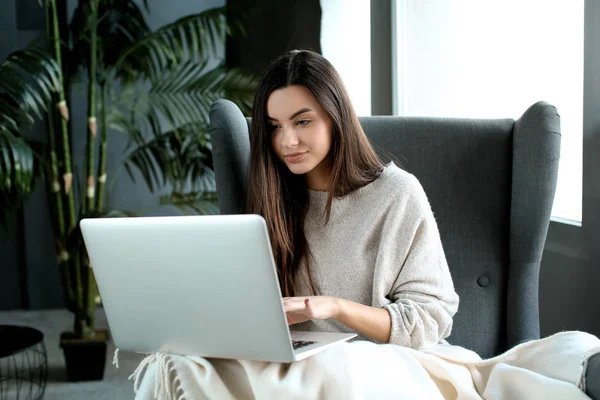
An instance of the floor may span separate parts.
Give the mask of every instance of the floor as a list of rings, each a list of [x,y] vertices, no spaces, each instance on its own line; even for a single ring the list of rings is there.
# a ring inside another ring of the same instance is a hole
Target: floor
[[[65,364],[62,350],[59,346],[59,340],[61,332],[72,330],[73,321],[72,314],[65,310],[44,310],[42,311],[0,311],[0,324],[28,326],[38,329],[45,334],[45,342],[48,358],[48,380],[45,393],[44,400],[76,400],[89,399],[108,400],[133,399],[135,395],[133,388],[133,381],[128,380],[129,375],[133,372],[144,356],[129,352],[119,352],[119,369],[112,365],[113,356],[115,348],[113,342],[109,343],[104,379],[102,381],[73,383],[66,380]],[[96,325],[99,330],[109,328],[103,310],[98,308]]]

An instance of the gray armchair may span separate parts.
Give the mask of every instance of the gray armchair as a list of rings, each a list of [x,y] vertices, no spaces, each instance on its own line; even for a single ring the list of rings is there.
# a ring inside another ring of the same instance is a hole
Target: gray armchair
[[[493,119],[489,120],[401,117],[361,117],[360,121],[366,133],[384,161],[393,160],[419,179],[431,202],[456,288],[461,300],[449,342],[471,349],[485,358],[494,356],[522,342],[539,338],[538,282],[540,264],[555,192],[561,140],[559,116],[554,106],[544,102],[532,105],[517,121],[510,119]],[[210,132],[212,139],[214,164],[219,205],[223,214],[242,213],[245,195],[250,151],[248,127],[252,120],[244,117],[236,104],[226,100],[220,100],[212,105]],[[588,363],[586,392],[594,399],[600,400],[600,356],[596,355]]]

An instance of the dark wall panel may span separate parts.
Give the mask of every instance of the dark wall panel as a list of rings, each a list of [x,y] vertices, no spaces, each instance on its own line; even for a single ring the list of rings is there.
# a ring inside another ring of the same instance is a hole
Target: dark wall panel
[[[36,30],[43,31],[45,26],[45,16],[44,9],[39,4],[39,0],[15,0],[16,5],[17,27],[18,30]]]
[[[320,37],[322,12],[319,0],[288,1],[270,0],[228,0],[227,5],[244,10],[248,15],[245,25],[247,33],[245,37],[228,38],[226,50],[227,65],[242,67],[258,75],[268,66],[269,62],[287,51],[294,49],[309,49],[321,53]]]

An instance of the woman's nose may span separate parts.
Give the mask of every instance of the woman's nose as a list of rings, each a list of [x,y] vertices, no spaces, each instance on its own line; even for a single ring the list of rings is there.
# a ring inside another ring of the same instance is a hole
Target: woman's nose
[[[282,145],[285,147],[291,147],[296,146],[299,142],[298,137],[294,129],[286,128],[287,129],[283,129],[282,136]]]

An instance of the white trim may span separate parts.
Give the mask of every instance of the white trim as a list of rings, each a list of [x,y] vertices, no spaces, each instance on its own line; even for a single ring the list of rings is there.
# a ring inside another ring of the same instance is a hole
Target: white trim
[[[556,216],[551,216],[550,221],[552,222],[569,225],[580,228],[582,227],[582,223],[583,222],[570,219],[560,217]]]
[[[547,241],[544,248],[544,252],[548,252],[555,253],[568,257],[584,261],[588,261],[590,259],[589,255],[585,250],[580,247],[573,247],[569,246],[556,242]],[[565,269],[570,266],[565,265]]]
[[[577,225],[577,221],[563,220],[568,222],[558,221],[554,216],[550,223],[544,248],[544,252],[550,252],[560,254],[564,256],[586,261],[590,259],[590,255],[585,244],[583,229]]]
[[[391,45],[392,65],[392,115],[401,116],[405,115],[405,91],[399,91],[399,83],[405,83],[405,41],[406,14],[407,7],[406,0],[393,0],[391,5],[392,31]],[[400,57],[400,63],[398,61]]]

